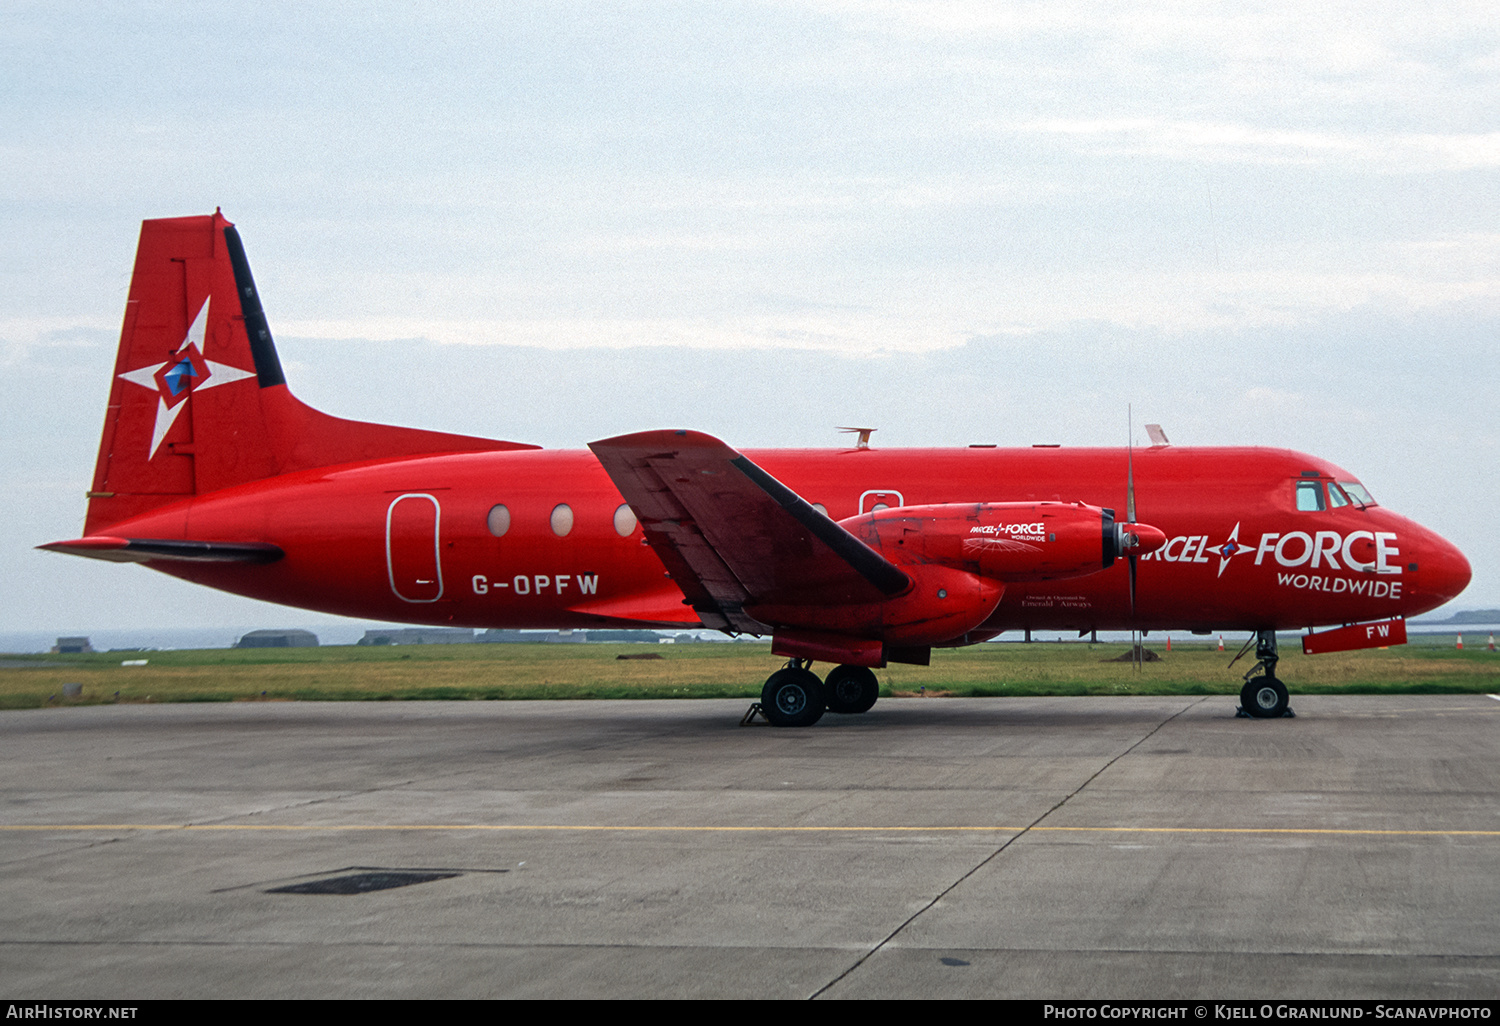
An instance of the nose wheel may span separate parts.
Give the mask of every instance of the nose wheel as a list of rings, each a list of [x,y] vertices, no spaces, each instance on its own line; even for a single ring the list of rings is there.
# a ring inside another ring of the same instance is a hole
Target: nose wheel
[[[1248,680],[1243,687],[1240,695],[1241,709],[1254,718],[1275,718],[1287,715],[1289,710],[1289,694],[1284,684],[1273,676],[1257,676]]]
[[[1289,705],[1289,694],[1285,685],[1274,675],[1279,658],[1277,642],[1274,630],[1257,631],[1256,644],[1257,663],[1245,675],[1245,683],[1241,691],[1238,715],[1254,718],[1275,718],[1295,716]]]

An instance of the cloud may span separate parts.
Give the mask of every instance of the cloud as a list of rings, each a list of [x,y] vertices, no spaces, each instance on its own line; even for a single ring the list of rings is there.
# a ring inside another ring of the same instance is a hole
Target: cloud
[[[1262,128],[1247,124],[1177,121],[1148,118],[1048,119],[991,125],[993,132],[1056,138],[1078,152],[1102,156],[1144,155],[1186,161],[1319,165],[1387,174],[1450,172],[1500,167],[1500,132],[1439,134],[1427,133],[1370,133]]]

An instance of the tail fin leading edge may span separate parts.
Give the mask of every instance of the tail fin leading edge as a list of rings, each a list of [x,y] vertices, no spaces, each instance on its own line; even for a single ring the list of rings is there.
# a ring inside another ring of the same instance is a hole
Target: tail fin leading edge
[[[84,531],[97,534],[110,525],[183,498],[289,472],[355,461],[436,453],[536,448],[525,444],[346,420],[326,415],[303,404],[290,394],[236,228],[217,211],[214,215],[143,221]]]

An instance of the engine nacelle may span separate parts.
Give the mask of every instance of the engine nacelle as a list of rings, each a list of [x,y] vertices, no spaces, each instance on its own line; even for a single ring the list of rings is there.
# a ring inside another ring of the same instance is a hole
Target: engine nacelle
[[[1003,582],[940,564],[903,566],[913,583],[907,591],[882,602],[838,605],[798,605],[746,604],[745,611],[762,622],[777,626],[881,639],[889,646],[929,646],[966,634],[991,616],[1004,593]]]
[[[840,521],[841,526],[900,567],[912,581],[908,590],[879,602],[839,604],[746,603],[745,613],[775,628],[774,650],[780,654],[869,665],[883,665],[887,650],[921,648],[958,643],[990,618],[1003,596],[1006,582],[1057,579],[1088,575],[1108,568],[1120,556],[1146,553],[1164,544],[1165,536],[1152,526],[1116,523],[1112,511],[1080,503],[1036,502],[1028,503],[976,503],[897,507]]]
[[[1089,575],[1110,567],[1120,555],[1149,553],[1166,540],[1160,531],[1145,525],[1117,524],[1111,511],[1081,503],[1031,502],[1023,503],[973,503],[896,507],[844,520],[840,524],[891,561],[904,567],[936,564],[1002,582],[1050,580]]]

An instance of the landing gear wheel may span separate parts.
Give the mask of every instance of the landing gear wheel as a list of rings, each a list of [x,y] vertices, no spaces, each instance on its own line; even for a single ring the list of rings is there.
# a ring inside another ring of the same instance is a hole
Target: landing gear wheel
[[[822,682],[811,671],[795,667],[787,667],[772,674],[764,685],[761,702],[762,713],[772,725],[783,727],[804,727],[816,723],[825,710],[825,705]]]
[[[828,711],[843,714],[855,714],[867,712],[875,703],[878,697],[878,682],[876,676],[869,668],[844,664],[829,672],[824,683],[824,689]]]
[[[1289,702],[1288,692],[1284,684],[1274,677],[1261,676],[1252,678],[1243,686],[1240,697],[1241,708],[1253,718],[1277,718],[1286,715]]]

